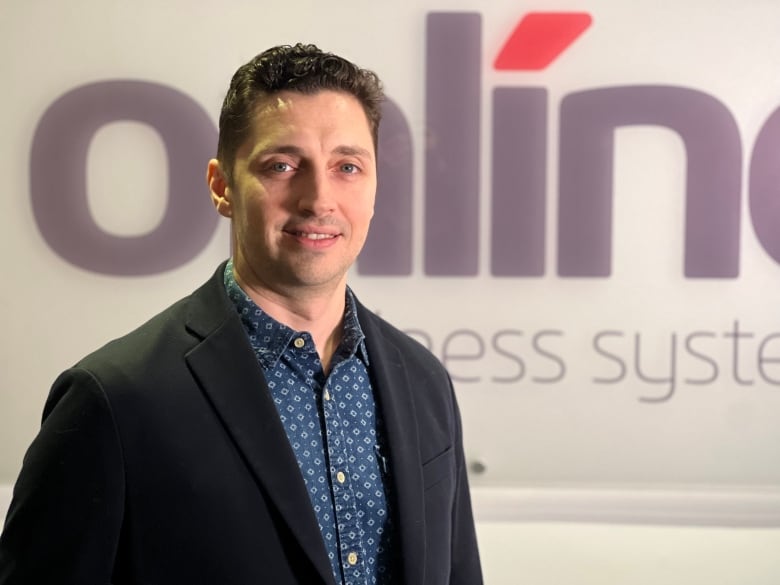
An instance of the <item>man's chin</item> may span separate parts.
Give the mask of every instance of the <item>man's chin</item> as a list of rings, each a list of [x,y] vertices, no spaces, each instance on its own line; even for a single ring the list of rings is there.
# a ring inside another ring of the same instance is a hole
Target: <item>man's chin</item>
[[[295,288],[315,290],[320,289],[324,290],[337,288],[343,286],[346,282],[347,270],[327,268],[316,265],[316,262],[307,262],[302,264],[299,263],[293,266],[289,266],[283,270],[279,270],[276,275],[291,288]]]

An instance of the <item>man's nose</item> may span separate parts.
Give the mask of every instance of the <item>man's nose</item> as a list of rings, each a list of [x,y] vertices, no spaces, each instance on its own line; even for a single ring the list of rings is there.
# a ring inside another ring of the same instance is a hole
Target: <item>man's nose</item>
[[[326,215],[333,212],[335,208],[335,195],[332,182],[327,171],[310,170],[302,179],[297,187],[298,191],[298,206],[301,211],[315,215],[315,216]]]

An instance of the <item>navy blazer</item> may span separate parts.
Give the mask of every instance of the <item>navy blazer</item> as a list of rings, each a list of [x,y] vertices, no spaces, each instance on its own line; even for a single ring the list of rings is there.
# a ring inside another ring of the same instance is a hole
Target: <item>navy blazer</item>
[[[241,323],[222,283],[223,264],[206,284],[127,335],[104,346],[58,377],[45,406],[42,428],[26,454],[0,541],[0,585],[32,584],[245,585],[333,585],[331,567],[297,462]],[[439,361],[422,346],[357,303],[359,320],[365,334],[373,387],[385,420],[399,540],[401,582],[410,585],[480,585],[482,581],[465,468],[459,415],[450,379]]]

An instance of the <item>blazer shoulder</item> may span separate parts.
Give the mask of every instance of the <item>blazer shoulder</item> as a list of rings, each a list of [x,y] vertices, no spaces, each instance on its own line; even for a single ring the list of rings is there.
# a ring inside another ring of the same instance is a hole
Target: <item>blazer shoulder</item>
[[[121,369],[127,371],[141,371],[157,364],[168,363],[179,360],[191,349],[232,317],[237,318],[221,282],[221,270],[218,269],[214,276],[192,293],[180,299],[161,311],[133,330],[108,342],[79,361],[75,367],[98,373],[113,369]]]

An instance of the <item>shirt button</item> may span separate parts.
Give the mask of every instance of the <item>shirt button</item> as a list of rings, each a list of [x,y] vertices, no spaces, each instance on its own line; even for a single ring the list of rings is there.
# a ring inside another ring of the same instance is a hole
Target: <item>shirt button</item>
[[[341,471],[339,471],[336,476],[338,482],[342,484],[344,483],[346,478],[345,474]]]
[[[347,560],[349,564],[353,566],[357,563],[358,559],[358,555],[354,552],[350,552],[348,555]]]
[[[299,349],[303,348],[305,344],[305,340],[304,339],[299,337],[294,340],[294,346]]]
[[[329,391],[325,390],[323,396],[325,401],[329,401],[330,399],[330,395]]]

